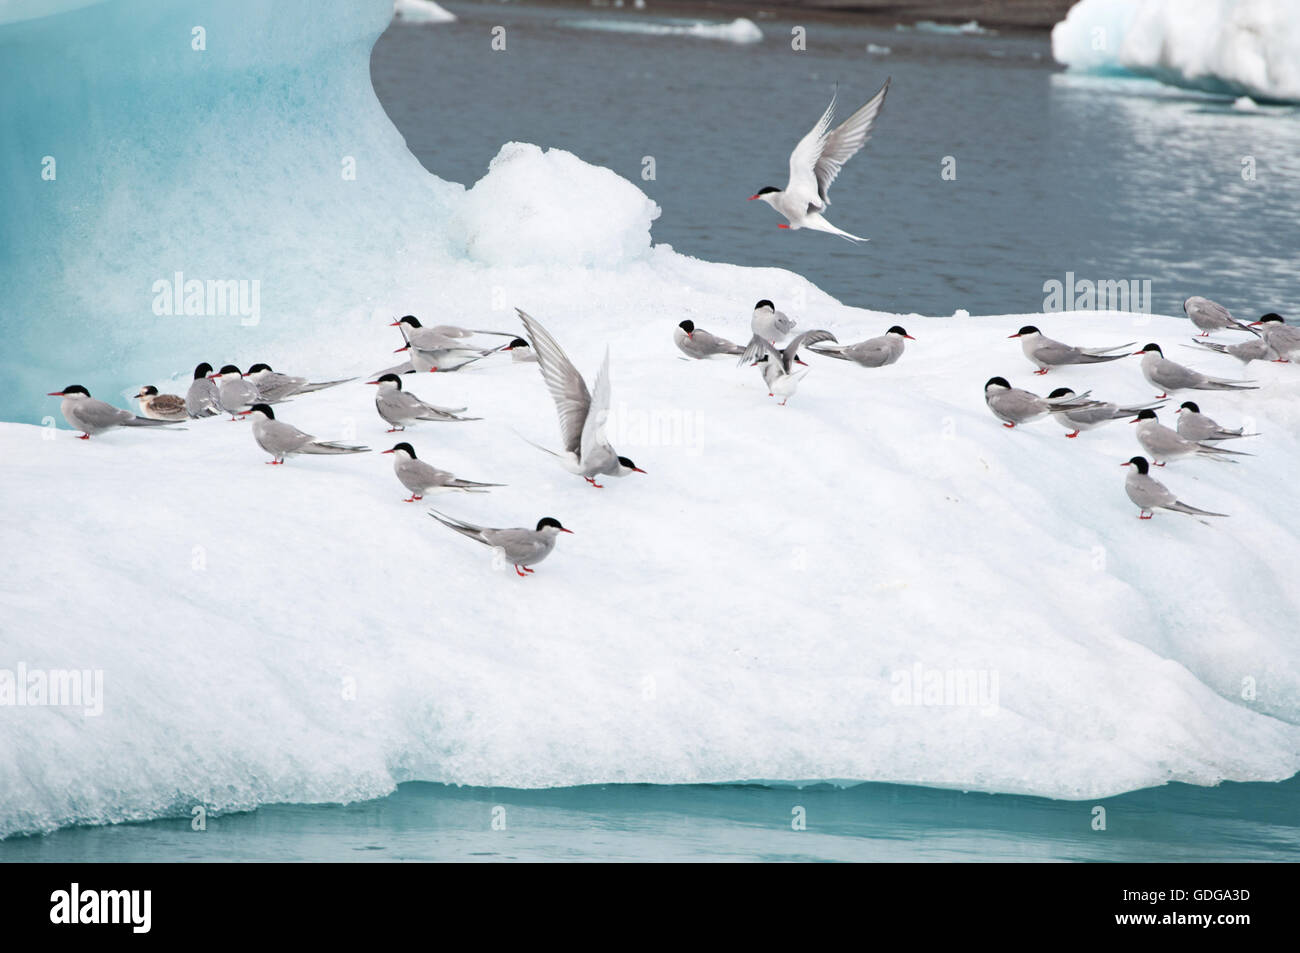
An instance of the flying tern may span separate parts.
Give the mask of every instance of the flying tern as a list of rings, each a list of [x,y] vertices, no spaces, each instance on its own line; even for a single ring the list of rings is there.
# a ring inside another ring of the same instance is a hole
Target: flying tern
[[[875,96],[837,127],[831,128],[836,102],[834,97],[819,121],[797,144],[789,159],[789,179],[786,188],[764,187],[749,198],[769,204],[789,221],[779,227],[794,230],[805,228],[831,233],[855,242],[868,240],[839,229],[824,218],[823,213],[830,204],[828,191],[846,162],[862,149],[870,138],[872,127],[882,108],[891,80],[887,79]]]

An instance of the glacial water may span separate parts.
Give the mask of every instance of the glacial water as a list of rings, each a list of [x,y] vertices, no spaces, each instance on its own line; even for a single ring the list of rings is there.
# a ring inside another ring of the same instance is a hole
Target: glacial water
[[[208,818],[200,831],[190,817],[107,827],[66,829],[49,835],[0,840],[0,861],[585,861],[1001,861],[1122,862],[1293,861],[1300,857],[1300,780],[1274,784],[1224,784],[1213,789],[1177,784],[1089,802],[971,793],[880,783],[841,787],[824,783],[800,788],[754,784],[712,785],[612,785],[534,790],[458,787],[417,782],[404,784],[390,797],[347,805],[273,805],[248,813]]]
[[[791,51],[791,19],[757,19],[764,40],[746,43],[584,28],[596,16],[609,25],[647,19],[639,11],[454,5],[458,23],[390,29],[375,46],[371,74],[382,103],[417,157],[437,176],[469,184],[479,178],[502,142],[513,139],[564,148],[635,181],[664,209],[653,236],[682,252],[713,260],[790,268],[849,305],[927,315],[1022,313],[1043,310],[1045,281],[1151,279],[1152,311],[1179,315],[1186,296],[1203,293],[1246,315],[1299,313],[1300,108],[1234,109],[1231,97],[1215,98],[1145,80],[1068,75],[1053,63],[1048,35],[951,35],[820,21],[808,22],[808,52]],[[862,249],[830,236],[793,235],[777,228],[778,215],[747,197],[765,185],[785,186],[789,151],[817,119],[838,83],[841,115],[861,104],[891,75],[894,82],[870,144],[843,171],[831,190],[830,221],[872,241]],[[492,52],[489,32],[495,24],[506,28],[507,51]],[[654,180],[642,178],[646,156],[655,159]]]

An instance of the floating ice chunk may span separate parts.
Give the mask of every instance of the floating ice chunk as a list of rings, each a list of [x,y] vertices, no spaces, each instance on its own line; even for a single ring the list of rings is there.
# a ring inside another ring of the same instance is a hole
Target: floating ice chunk
[[[1290,0],[1080,0],[1052,30],[1053,56],[1073,69],[1095,72],[1128,72],[1175,85],[1228,94],[1245,94],[1257,100],[1300,101],[1300,18]]]
[[[394,7],[394,18],[399,21],[410,23],[436,23],[453,22],[457,19],[455,15],[448,11],[432,0],[395,0]]]
[[[741,17],[727,23],[677,21],[659,22],[610,18],[606,19],[572,21],[568,25],[574,28],[664,36],[682,36],[743,44],[757,43],[763,41],[763,32],[751,19]]]

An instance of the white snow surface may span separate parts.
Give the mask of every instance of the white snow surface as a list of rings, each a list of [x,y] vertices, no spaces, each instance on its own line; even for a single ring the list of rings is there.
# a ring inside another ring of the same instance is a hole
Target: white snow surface
[[[1052,48],[1056,60],[1074,69],[1097,72],[1127,71],[1177,85],[1274,101],[1300,102],[1300,17],[1294,0],[1080,0],[1052,30]]]
[[[1296,467],[1300,377],[1293,366],[1254,364],[1261,391],[1200,397],[1202,408],[1225,423],[1261,430],[1245,463],[1178,462],[1158,474],[1189,503],[1232,515],[1211,525],[1170,512],[1143,523],[1124,494],[1122,462],[1138,450],[1127,422],[1069,440],[1052,420],[1006,432],[982,403],[983,380],[996,373],[1043,393],[1064,384],[1127,402],[1152,396],[1135,359],[1035,376],[1007,334],[1029,320],[1082,345],[1153,339],[1180,355],[1186,320],[1110,313],[920,319],[845,308],[812,291],[794,311],[802,327],[827,326],[846,342],[879,333],[898,319],[918,338],[898,365],[875,371],[819,358],[788,407],[777,406],[752,368],[678,360],[669,332],[683,317],[738,340],[746,336],[750,298],[799,299],[780,273],[699,263],[662,248],[619,270],[514,268],[485,273],[549,327],[588,375],[611,346],[615,445],[648,472],[592,489],[519,438],[556,444],[555,413],[536,367],[494,358],[475,370],[406,378],[410,390],[486,419],[387,435],[360,380],[279,406],[279,417],[325,438],[358,439],[379,451],[404,438],[433,464],[504,489],[406,504],[387,455],[299,458],[271,468],[244,423],[205,419],[178,433],[125,430],[79,442],[66,429],[0,424],[4,504],[0,564],[6,665],[104,670],[104,715],[60,708],[0,708],[0,832],[287,801],[344,801],[381,795],[406,779],[512,786],[819,778],[873,779],[1083,799],[1176,780],[1194,783],[1289,777],[1300,764],[1300,679],[1295,650]],[[428,503],[485,525],[528,525],[549,514],[574,530],[528,580],[425,515]],[[924,670],[983,670],[998,676],[997,709],[897,705],[892,674]],[[349,348],[305,349],[284,367],[317,376],[374,370],[398,341],[379,312]],[[472,264],[411,305],[416,313],[513,331],[512,314],[460,309]],[[1206,354],[1195,364],[1233,374],[1230,361]]]

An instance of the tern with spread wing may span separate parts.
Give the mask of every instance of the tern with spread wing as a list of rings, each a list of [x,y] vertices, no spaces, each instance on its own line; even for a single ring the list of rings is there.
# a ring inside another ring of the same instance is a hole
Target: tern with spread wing
[[[1226,517],[1226,514],[1220,514],[1192,507],[1177,500],[1176,495],[1164,485],[1149,475],[1149,463],[1143,456],[1136,456],[1120,466],[1135,468],[1127,475],[1125,488],[1129,499],[1140,508],[1139,519],[1147,520],[1152,518],[1154,509],[1159,508],[1196,516]]]
[[[76,438],[85,440],[92,436],[120,427],[150,427],[169,426],[173,421],[153,419],[137,416],[128,411],[91,397],[88,390],[81,385],[73,384],[58,392],[51,392],[46,396],[57,396],[62,398],[60,409],[69,424],[83,433]]]
[[[1128,342],[1122,345],[1105,348],[1085,348],[1072,346],[1047,337],[1036,326],[1025,326],[1009,337],[1021,339],[1022,349],[1026,357],[1039,368],[1033,373],[1044,376],[1054,367],[1108,362],[1131,356],[1127,354],[1114,354],[1115,351],[1132,346],[1136,342]]]
[[[522,310],[516,309],[537,356],[540,371],[556,405],[564,448],[563,453],[556,453],[538,445],[533,445],[557,457],[567,470],[581,476],[594,487],[602,488],[595,478],[601,475],[622,477],[634,472],[645,473],[628,458],[617,454],[606,438],[606,425],[610,404],[609,355],[608,347],[596,380],[594,396],[588,389],[583,378],[552,336],[542,325]]]
[[[839,229],[824,218],[823,213],[830,204],[828,191],[846,162],[864,147],[870,138],[873,125],[881,111],[891,80],[887,79],[875,96],[836,128],[831,128],[836,102],[834,97],[819,121],[798,143],[789,160],[790,177],[786,188],[764,187],[749,198],[769,204],[787,219],[789,224],[782,224],[777,227],[795,230],[806,228],[831,233],[855,242],[868,240]]]
[[[534,529],[520,528],[509,528],[503,529],[482,527],[458,520],[430,509],[429,515],[445,526],[465,536],[502,552],[504,556],[514,567],[517,575],[524,578],[535,571],[529,567],[543,561],[554,548],[558,534],[574,532],[562,526],[558,520],[548,517],[541,518]]]
[[[801,347],[825,341],[838,343],[831,332],[819,329],[807,331],[795,337],[787,347],[780,349],[756,333],[741,356],[739,364],[749,363],[753,366],[759,366],[769,390],[769,397],[781,396],[781,406],[785,406],[789,398],[796,392],[799,382],[810,370],[794,371],[794,364],[807,365],[797,356]]]

